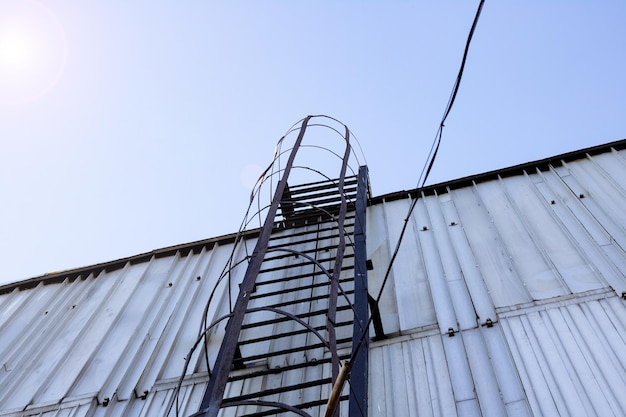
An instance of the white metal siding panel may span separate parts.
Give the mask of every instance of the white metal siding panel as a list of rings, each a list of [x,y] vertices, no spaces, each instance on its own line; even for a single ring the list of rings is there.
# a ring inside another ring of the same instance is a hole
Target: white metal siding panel
[[[416,238],[417,230],[421,225],[416,224],[416,217],[412,216],[407,231],[407,237],[400,248],[392,270],[400,331],[403,331],[436,323],[430,285],[425,272],[423,256]],[[409,202],[405,200],[400,200],[385,206],[384,214],[387,225],[389,248],[390,253],[393,252],[402,228],[402,223],[408,212]],[[377,276],[384,275],[386,268],[386,261],[378,267]]]
[[[429,284],[431,290],[430,294],[441,333],[445,333],[450,327],[458,331],[457,319],[454,310],[442,263],[442,258],[440,254],[439,248],[435,241],[435,239],[432,222],[427,213],[424,198],[417,201],[413,215],[414,223],[423,225],[420,231],[415,235],[418,241],[419,249],[422,254],[426,279]],[[434,199],[428,199],[429,202]]]
[[[437,415],[433,404],[439,404],[442,396],[434,392],[432,381],[422,382],[420,391],[409,391],[409,381],[423,381],[428,366],[417,359],[423,352],[405,347],[415,340],[440,338],[446,371],[443,376],[451,385],[452,400],[447,398],[447,415],[508,415],[512,416],[595,415],[626,415],[622,393],[626,391],[625,311],[621,293],[626,290],[626,219],[625,163],[624,151],[613,151],[542,170],[529,170],[518,175],[497,178],[437,195],[422,195],[411,218],[397,262],[403,265],[394,267],[389,290],[398,301],[397,308],[401,333],[411,333],[411,342],[398,335],[371,350],[370,404],[372,415]],[[371,218],[378,223],[368,235],[371,257],[377,259],[375,272],[370,275],[371,289],[377,287],[384,268],[382,253],[391,253],[410,204],[410,199],[394,199],[369,210],[385,213]],[[432,309],[441,336],[432,336],[432,327],[418,325],[414,312],[419,303]],[[432,301],[422,301],[423,293],[410,278],[417,275],[426,280]],[[461,331],[451,338],[444,333],[448,326],[456,329]],[[386,240],[390,249],[382,251],[379,243]],[[490,328],[483,326],[487,317],[495,324]]]
[[[493,302],[496,307],[523,303],[531,300],[529,293],[518,278],[510,256],[503,244],[500,236],[484,205],[478,198],[476,190],[472,187],[468,187],[452,191],[451,196],[460,218],[460,224],[463,228],[479,269],[490,294]]]
[[[470,246],[464,229],[459,223],[460,217],[454,204],[451,198],[451,193],[447,193],[439,197],[442,207],[442,211],[445,218],[445,224],[449,225],[448,230],[450,240],[453,246],[454,256],[458,261],[461,278],[468,289],[470,294],[470,299],[477,317],[476,318],[479,323],[484,323],[487,319],[496,320],[495,308],[476,260]],[[453,255],[445,254],[446,258]]]
[[[425,332],[377,343],[371,348],[370,411],[371,416],[491,416],[531,416],[530,409],[524,395],[520,379],[516,376],[512,357],[507,351],[503,332],[497,324],[490,328],[476,328],[461,332],[453,337]]]
[[[567,292],[555,271],[551,269],[526,224],[506,191],[510,181],[497,180],[479,184],[476,188],[486,209],[495,225],[502,240],[503,250],[508,254],[515,271],[514,279],[520,279],[526,289],[534,299],[542,299],[566,294]],[[526,189],[526,193],[521,198],[530,198]],[[518,179],[514,177],[510,179]]]
[[[552,307],[501,319],[509,344],[515,357],[515,361],[535,415],[626,416],[626,401],[623,395],[626,390],[626,372],[623,364],[626,360],[626,343],[624,337],[623,319],[626,315],[626,306],[613,295],[605,293],[602,298],[581,303],[570,302],[565,305]]]
[[[550,203],[541,197],[541,193],[537,186],[543,183],[542,175],[536,174],[509,178],[506,182],[509,196],[516,205],[519,216],[524,222],[541,254],[560,282],[566,292],[581,292],[601,288],[606,285],[604,281],[597,279],[585,258],[580,254],[572,240],[563,230],[556,218]]]
[[[380,302],[383,326],[389,338],[372,344],[370,351],[370,416],[626,416],[626,307],[621,295],[626,287],[626,151],[611,150],[602,154],[506,176],[420,197]],[[126,264],[119,269],[0,294],[0,416],[91,417],[174,417],[174,392],[191,346],[196,342],[204,308],[231,253],[232,243],[222,243],[194,252],[177,253]],[[368,207],[368,256],[374,267],[369,273],[370,293],[376,297],[411,202],[408,196]],[[201,348],[193,353],[179,395],[181,417],[197,412],[209,376]],[[330,377],[328,365],[228,383],[229,392],[247,393],[258,389]],[[245,262],[217,286],[207,317],[209,322],[227,313],[245,269]],[[297,363],[305,358],[288,353],[244,371]],[[226,321],[212,330],[208,355],[211,363],[215,360]],[[316,300],[287,306],[294,313],[324,308],[324,302]],[[248,337],[262,337],[277,332],[280,325],[246,330]],[[293,287],[295,280],[258,287],[259,294]],[[331,389],[328,383],[316,391],[307,391],[305,401],[318,401]],[[306,351],[306,358],[326,359],[329,353],[322,348]],[[268,399],[286,401],[301,395],[299,390],[275,395]],[[287,350],[296,344],[277,339],[266,342]],[[291,302],[294,292],[275,295],[275,301]],[[321,284],[328,278],[322,275],[299,280]],[[221,415],[239,415],[245,410],[225,409]],[[306,410],[314,416],[323,412],[324,405]],[[313,249],[316,242],[307,242],[297,249]],[[319,242],[331,243],[327,233],[321,233]],[[284,230],[284,242],[290,242],[292,231]],[[314,288],[311,295],[320,295],[324,288]],[[246,249],[239,248],[238,259],[245,257]],[[274,318],[271,313],[257,313],[259,317]],[[249,254],[255,242],[251,239],[246,247]],[[311,325],[323,325],[318,317]],[[276,259],[275,267],[286,260]]]
[[[373,270],[368,272],[368,291],[373,297],[377,297],[380,292],[386,270],[393,248],[390,247],[389,235],[387,231],[387,223],[384,211],[386,204],[380,204],[368,207],[367,214],[367,253],[368,259],[372,261]],[[383,325],[388,333],[396,333],[400,330],[398,318],[395,284],[392,271],[390,278],[385,284],[385,288],[378,304]]]
[[[436,245],[439,249],[440,257],[438,260],[442,265],[443,271],[442,271],[452,307],[454,309],[456,321],[453,326],[444,327],[441,321],[438,322],[444,333],[450,327],[455,328],[457,322],[461,329],[467,329],[476,327],[477,323],[477,313],[474,308],[467,285],[466,285],[450,234],[452,228],[455,228],[459,220],[446,222],[442,204],[451,205],[448,194],[443,199],[435,198],[425,200],[430,220],[433,226],[433,232]]]

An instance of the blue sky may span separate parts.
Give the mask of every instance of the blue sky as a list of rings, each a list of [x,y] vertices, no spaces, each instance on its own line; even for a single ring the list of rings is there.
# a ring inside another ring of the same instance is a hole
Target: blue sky
[[[24,279],[49,272],[103,262],[168,246],[237,231],[251,192],[240,175],[268,164],[277,140],[295,122],[309,114],[326,114],[345,122],[360,141],[369,166],[373,192],[377,195],[415,187],[455,78],[478,1],[188,1],[184,2],[136,1],[0,0],[0,127],[0,283]],[[487,1],[476,31],[456,104],[446,123],[441,149],[428,183],[434,183],[517,164],[626,137],[626,1]]]

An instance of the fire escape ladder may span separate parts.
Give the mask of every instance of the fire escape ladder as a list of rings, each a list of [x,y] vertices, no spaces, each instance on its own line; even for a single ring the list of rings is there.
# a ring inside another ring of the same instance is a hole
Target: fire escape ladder
[[[346,176],[346,155],[339,178],[300,185],[287,185],[287,178],[308,121],[305,119],[290,157],[275,191],[272,203],[246,270],[200,409],[193,417],[242,416],[322,416],[342,366],[347,360],[352,369],[349,380],[341,390],[338,407],[327,416],[367,416],[367,369],[369,332],[365,329],[369,316],[365,239],[365,214],[369,187],[367,167],[360,167],[358,175]]]

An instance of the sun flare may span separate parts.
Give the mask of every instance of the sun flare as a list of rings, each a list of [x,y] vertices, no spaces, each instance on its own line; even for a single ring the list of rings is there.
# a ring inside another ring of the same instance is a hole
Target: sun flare
[[[44,95],[54,87],[60,79],[64,69],[67,56],[67,42],[63,28],[55,15],[43,4],[34,0],[0,0],[0,103],[13,104],[30,102],[36,100]]]
[[[36,54],[36,46],[27,34],[18,30],[5,30],[6,31],[0,32],[0,67],[4,69],[6,73],[17,75],[34,65],[34,58]]]

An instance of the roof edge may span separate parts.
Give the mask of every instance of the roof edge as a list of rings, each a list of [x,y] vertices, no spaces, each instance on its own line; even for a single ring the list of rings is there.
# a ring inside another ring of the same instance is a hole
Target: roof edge
[[[198,253],[205,248],[211,249],[217,244],[225,244],[234,242],[239,233],[233,233],[192,242],[171,246],[132,256],[88,266],[48,273],[35,277],[11,283],[0,285],[0,295],[14,291],[15,289],[24,290],[36,287],[41,283],[45,285],[62,282],[66,280],[74,281],[79,278],[85,279],[90,275],[96,276],[103,272],[108,272],[123,268],[128,263],[134,264],[148,261],[154,257],[158,258],[177,254],[186,255],[191,252]],[[585,158],[589,155],[595,155],[609,152],[612,149],[620,150],[626,148],[626,138],[608,143],[566,153],[543,159],[517,165],[418,188],[390,193],[370,198],[369,205],[377,204],[416,196],[422,193],[429,195],[446,193],[450,190],[469,186],[477,182],[483,182],[503,177],[518,175],[531,168],[546,170],[551,166],[560,166],[564,163]],[[259,229],[253,229],[242,233],[247,238],[253,238],[259,236]]]
[[[521,174],[529,169],[535,169],[546,170],[550,167],[560,166],[565,162],[569,162],[585,158],[590,155],[596,155],[609,152],[612,149],[619,150],[626,149],[626,139],[619,140],[574,151],[569,152],[546,158],[499,169],[472,175],[419,188],[394,192],[373,197],[369,200],[371,205],[413,197],[423,193],[427,195],[442,194],[446,193],[451,190],[465,187],[477,183],[489,181],[501,177],[507,177]]]
[[[36,287],[41,283],[45,285],[60,283],[66,280],[73,281],[79,278],[85,279],[90,275],[96,276],[103,272],[109,272],[123,268],[127,263],[134,264],[146,262],[154,257],[158,258],[175,255],[177,252],[184,256],[191,252],[196,253],[200,253],[204,248],[211,249],[217,244],[226,244],[234,242],[240,234],[238,233],[233,233],[187,243],[165,247],[140,254],[115,260],[82,267],[48,273],[31,278],[11,283],[0,285],[0,295],[14,291],[15,289],[24,290]],[[259,229],[251,229],[241,233],[247,239],[259,236]]]

